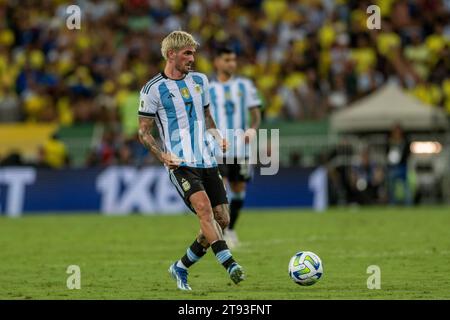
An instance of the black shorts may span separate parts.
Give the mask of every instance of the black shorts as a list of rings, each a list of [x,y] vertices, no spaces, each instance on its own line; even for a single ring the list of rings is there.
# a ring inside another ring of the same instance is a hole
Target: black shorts
[[[234,159],[234,162],[230,164],[226,164],[225,159],[223,164],[219,164],[219,170],[222,176],[226,178],[231,182],[246,182],[250,181],[251,177],[251,166],[248,162],[248,160],[242,164],[237,163],[237,159]]]
[[[228,203],[225,187],[221,176],[217,167],[207,168],[196,168],[183,166],[169,172],[171,182],[174,184],[178,192],[191,211],[196,213],[189,200],[191,195],[199,191],[205,191],[210,201],[213,208],[218,205]]]

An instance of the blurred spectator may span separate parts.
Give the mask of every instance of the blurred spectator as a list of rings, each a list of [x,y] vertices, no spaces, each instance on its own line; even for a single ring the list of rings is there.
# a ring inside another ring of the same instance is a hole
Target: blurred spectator
[[[313,193],[313,209],[317,212],[322,212],[326,210],[328,206],[329,202],[328,195],[328,182],[327,175],[328,177],[327,162],[326,155],[322,154],[318,158],[318,165],[311,173],[308,180],[308,184],[309,188]]]
[[[294,151],[289,154],[289,167],[297,167],[301,166],[302,158],[302,157],[301,153],[297,151]]]
[[[47,161],[46,162],[46,157],[45,150],[43,146],[39,146],[38,148],[37,157],[33,164],[34,167],[40,169],[50,169],[51,167]]]
[[[353,146],[347,138],[344,137],[339,140],[337,144],[329,153],[327,157],[328,163],[328,173],[329,195],[330,204],[347,204],[349,201],[349,197],[350,189],[348,175],[348,169],[351,164],[350,160],[353,153]]]
[[[100,160],[97,153],[97,150],[93,149],[89,150],[86,156],[85,163],[85,167],[89,167],[88,168],[100,166]]]
[[[119,149],[118,151],[117,160],[117,164],[120,165],[131,165],[133,161],[132,154],[130,147],[126,144],[122,144]]]
[[[59,138],[57,134],[54,134],[50,139],[45,142],[41,148],[43,159],[43,163],[47,164],[51,168],[56,169],[60,169],[67,166],[69,163],[69,158],[66,146]]]
[[[131,151],[133,160],[134,160],[134,164],[138,166],[145,165],[154,164],[158,164],[159,162],[151,153],[151,152],[140,143],[137,133],[135,135],[129,138],[126,142]]]
[[[18,122],[22,120],[22,114],[18,97],[7,87],[4,83],[0,82],[0,122]]]
[[[395,124],[389,135],[386,153],[387,154],[388,182],[389,202],[392,204],[411,204],[412,198],[410,188],[408,181],[408,161],[410,154],[410,145],[403,130],[399,124]]]
[[[357,164],[352,166],[349,171],[349,203],[357,203],[362,205],[367,204],[381,204],[385,203],[387,199],[387,195],[385,191],[385,178],[383,169],[378,165],[374,163],[370,160],[369,148],[365,148],[361,153],[359,161]]]
[[[115,160],[116,140],[116,133],[112,130],[108,130],[104,132],[104,133],[101,141],[96,151],[97,156],[99,160],[100,166],[106,166],[114,164]]]
[[[1,159],[0,164],[0,166],[21,166],[25,165],[23,160],[19,152],[13,151],[12,151],[3,159]]]
[[[339,109],[344,107],[348,104],[349,100],[346,89],[344,75],[340,74],[335,77],[335,78],[331,88],[330,93],[328,97],[328,103],[331,109]]]

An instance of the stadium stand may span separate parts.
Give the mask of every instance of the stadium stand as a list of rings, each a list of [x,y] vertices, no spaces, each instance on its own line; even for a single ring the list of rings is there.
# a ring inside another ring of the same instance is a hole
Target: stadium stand
[[[156,162],[137,142],[135,113],[139,88],[154,74],[161,70],[160,42],[163,36],[174,29],[184,29],[194,34],[201,44],[196,57],[196,70],[211,75],[213,69],[211,57],[215,48],[225,43],[234,48],[238,54],[241,73],[253,79],[264,102],[263,128],[281,128],[282,165],[316,165],[319,158],[337,146],[339,139],[327,133],[329,116],[377,90],[386,82],[396,82],[407,93],[426,104],[446,111],[450,116],[450,2],[443,0],[386,0],[366,1],[344,0],[247,0],[241,1],[219,0],[202,1],[171,0],[144,0],[122,1],[82,0],[71,3],[63,0],[53,1],[12,0],[0,3],[0,123],[47,124],[58,127],[60,137],[66,144],[71,160],[64,163],[75,167],[120,164],[151,164]],[[35,161],[39,159],[38,144],[45,138],[26,130],[32,137],[23,139],[34,142],[20,143],[19,152]],[[66,26],[68,4],[77,4],[83,13],[81,30],[69,30]],[[366,8],[373,3],[381,8],[381,30],[368,30]],[[6,158],[7,146],[2,143],[2,157]]]
[[[22,155],[26,158],[32,158],[38,151],[39,147],[45,144],[45,143],[57,129],[57,124],[31,124],[33,123],[24,124],[18,123],[20,124],[2,124],[0,127],[0,139],[2,142],[0,145],[0,157],[6,157],[8,154],[16,152]]]

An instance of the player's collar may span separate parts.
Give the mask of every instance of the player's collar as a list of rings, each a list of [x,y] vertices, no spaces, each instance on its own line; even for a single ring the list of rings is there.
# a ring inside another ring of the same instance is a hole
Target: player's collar
[[[163,78],[175,81],[184,80],[186,78],[187,74],[183,75],[185,76],[179,79],[173,79],[167,76],[164,72],[163,70],[161,73],[161,75]]]
[[[215,76],[215,80],[220,83],[222,84],[226,84],[231,82],[236,78],[235,75],[232,75],[227,81],[223,82],[221,82],[218,78],[217,73]]]

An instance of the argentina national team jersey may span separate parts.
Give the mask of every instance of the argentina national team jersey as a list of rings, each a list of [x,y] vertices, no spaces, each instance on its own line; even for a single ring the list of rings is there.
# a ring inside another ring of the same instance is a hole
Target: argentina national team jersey
[[[158,74],[148,82],[141,90],[140,95],[139,116],[155,118],[160,136],[163,142],[165,152],[170,152],[183,160],[180,166],[203,168],[216,167],[217,163],[214,156],[213,143],[210,136],[206,131],[204,110],[210,103],[208,78],[203,74],[195,72],[190,72],[183,79],[177,80],[170,79],[163,73]]]
[[[256,89],[251,80],[241,77],[233,77],[226,82],[220,82],[216,79],[211,80],[210,86],[211,112],[217,126],[223,137],[226,137],[230,145],[230,149],[226,152],[225,157],[230,158],[248,158],[249,154],[249,147],[244,145],[243,139],[237,139],[229,129],[236,130],[242,130],[244,131],[248,129],[248,110],[253,107],[259,107],[261,102]],[[224,156],[220,150],[217,149],[216,156],[220,157]]]

